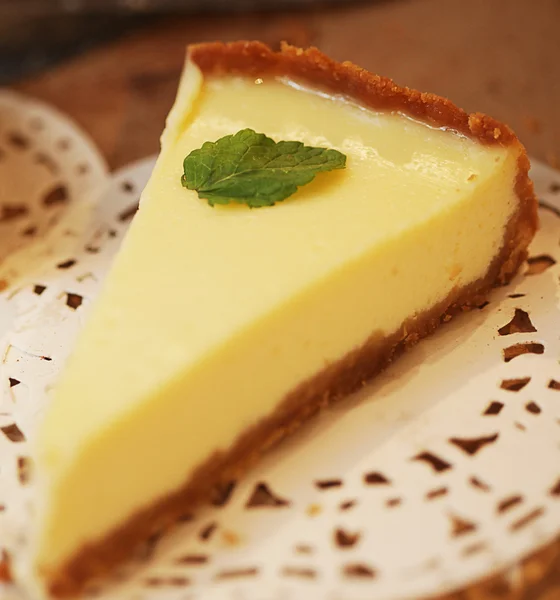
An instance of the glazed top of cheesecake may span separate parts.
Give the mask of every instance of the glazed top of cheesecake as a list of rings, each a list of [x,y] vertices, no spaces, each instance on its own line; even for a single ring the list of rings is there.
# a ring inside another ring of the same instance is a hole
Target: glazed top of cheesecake
[[[354,74],[354,85],[342,84],[344,65],[324,70],[324,61],[311,73],[285,48],[291,68],[280,68],[278,56],[258,43],[216,53],[216,47],[193,48],[162,141],[162,152],[142,199],[139,211],[65,372],[42,428],[36,452],[43,489],[37,560],[43,570],[54,569],[82,545],[184,483],[187,474],[215,451],[229,447],[240,433],[270,413],[292,389],[377,334],[393,334],[407,318],[422,312],[484,276],[501,249],[508,223],[531,194],[522,148],[508,128],[483,117],[470,117],[441,100],[439,108],[410,92],[419,111],[394,112],[388,100],[380,110],[371,110],[372,98],[365,102],[360,86],[368,84],[366,75]],[[337,149],[348,155],[347,169],[315,180],[283,203],[255,210],[239,205],[212,207],[181,185],[182,161],[191,150],[248,126],[277,140],[292,139]],[[392,102],[404,91],[378,80]],[[158,456],[150,454],[152,435],[158,437]],[[335,82],[346,94],[334,91]],[[331,85],[318,79],[331,77]]]

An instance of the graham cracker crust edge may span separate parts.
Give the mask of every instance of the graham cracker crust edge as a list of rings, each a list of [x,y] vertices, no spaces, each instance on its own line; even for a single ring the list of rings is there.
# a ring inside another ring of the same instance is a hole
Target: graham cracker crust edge
[[[503,246],[484,278],[462,289],[454,290],[446,300],[428,311],[409,320],[395,333],[385,339],[374,333],[366,343],[292,391],[273,414],[248,431],[226,452],[216,453],[196,470],[182,489],[134,515],[128,522],[101,540],[85,546],[57,571],[40,573],[51,596],[62,598],[77,595],[91,579],[106,574],[115,566],[130,558],[135,547],[153,533],[171,526],[182,514],[209,497],[216,483],[238,477],[266,451],[327,405],[357,390],[406,350],[457,314],[482,304],[493,286],[507,283],[515,274],[526,256],[527,247],[537,228],[537,204],[528,174],[529,162],[524,148],[507,126],[481,114],[469,115],[445,99],[396,86],[391,80],[379,77],[348,63],[336,63],[315,49],[303,50],[285,45],[278,54],[259,42],[237,42],[232,44],[203,44],[190,47],[189,54],[204,72],[233,72],[256,75],[268,72],[292,75],[313,85],[320,85],[347,95],[372,108],[398,110],[432,124],[448,127],[486,143],[518,147],[518,170],[515,189],[520,202],[506,229]]]

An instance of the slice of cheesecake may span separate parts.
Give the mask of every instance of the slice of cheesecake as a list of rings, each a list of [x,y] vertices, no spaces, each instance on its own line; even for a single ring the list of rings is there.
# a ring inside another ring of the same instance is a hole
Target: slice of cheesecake
[[[443,98],[413,91],[347,63],[335,63],[319,52],[285,46],[277,54],[258,42],[191,46],[176,102],[168,118],[161,153],[130,230],[60,382],[36,444],[37,495],[33,545],[20,568],[28,585],[56,596],[72,595],[89,579],[128,557],[137,541],[205,498],[215,482],[236,476],[257,456],[329,401],[354,391],[392,359],[458,311],[482,302],[491,287],[508,281],[520,266],[536,227],[536,206],[524,148],[508,127],[482,114],[468,115]],[[322,175],[282,202],[256,209],[237,202],[214,206],[181,183],[184,158],[196,149],[250,127],[276,141],[300,141],[310,146],[335,149],[346,155],[346,168]]]

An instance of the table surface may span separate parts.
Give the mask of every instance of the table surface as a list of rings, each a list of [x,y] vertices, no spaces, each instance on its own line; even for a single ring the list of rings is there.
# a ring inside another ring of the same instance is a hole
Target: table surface
[[[297,45],[315,45],[336,59],[349,60],[405,85],[447,96],[466,110],[485,112],[512,125],[532,156],[560,168],[560,2],[556,0],[469,0],[393,0],[270,14],[154,18],[154,24],[99,47],[32,78],[14,83],[14,87],[50,102],[70,115],[88,131],[114,168],[157,151],[160,132],[174,97],[187,43],[211,40],[259,39],[276,46],[282,39]]]

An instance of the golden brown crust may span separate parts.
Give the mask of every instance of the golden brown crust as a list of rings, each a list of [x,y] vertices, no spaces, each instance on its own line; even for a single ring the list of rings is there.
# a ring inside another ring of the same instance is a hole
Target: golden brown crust
[[[518,172],[515,189],[519,199],[518,208],[506,228],[503,246],[484,278],[460,290],[456,290],[441,304],[403,324],[399,331],[385,338],[374,332],[364,346],[355,350],[291,392],[275,413],[244,434],[229,451],[216,454],[199,467],[181,490],[135,515],[119,529],[100,541],[84,547],[60,570],[43,574],[52,595],[60,597],[74,595],[93,577],[107,572],[114,566],[130,557],[136,544],[154,532],[170,525],[189,508],[208,497],[215,483],[237,477],[267,449],[298,427],[325,405],[354,391],[388,365],[394,358],[429,334],[441,323],[458,313],[481,304],[494,285],[506,283],[515,274],[526,255],[526,249],[535,232],[537,224],[537,207],[528,173],[529,163],[524,149],[508,127],[484,115],[468,115],[446,99],[400,87],[389,80],[372,74],[349,63],[335,63],[315,49],[302,50],[285,45],[278,54],[259,42],[239,42],[231,44],[204,44],[190,47],[190,56],[205,73],[233,72],[255,76],[271,73],[287,76],[346,95],[371,108],[400,111],[438,126],[448,127],[486,143],[518,147]]]

